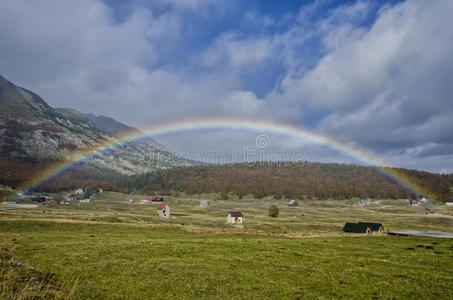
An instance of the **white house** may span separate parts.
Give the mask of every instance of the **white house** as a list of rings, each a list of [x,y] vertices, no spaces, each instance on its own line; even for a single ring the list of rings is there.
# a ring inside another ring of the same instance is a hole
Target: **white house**
[[[235,212],[230,211],[227,215],[227,223],[230,224],[242,224],[243,222],[243,216],[241,212]]]
[[[79,202],[82,203],[90,203],[90,199],[80,199]]]
[[[453,199],[448,199],[447,201],[446,199],[445,205],[449,206],[453,206]]]
[[[77,189],[74,194],[77,195],[82,195],[83,193],[83,189]]]
[[[200,200],[200,206],[208,206],[208,202],[206,200],[202,200],[201,202]]]
[[[290,202],[289,200],[288,206],[292,206],[293,207],[298,206],[298,202],[295,200],[291,200]]]
[[[168,218],[170,215],[170,209],[169,205],[165,203],[161,203],[157,208],[157,212],[160,217],[163,217]]]

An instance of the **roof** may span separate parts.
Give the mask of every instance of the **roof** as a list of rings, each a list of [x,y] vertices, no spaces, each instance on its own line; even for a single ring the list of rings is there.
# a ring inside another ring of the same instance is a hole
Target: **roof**
[[[162,210],[168,205],[165,203],[161,203],[157,208],[157,210]]]
[[[362,225],[363,224],[353,223],[346,223],[343,228],[343,232],[360,233],[366,233],[366,226]]]
[[[209,203],[205,200],[203,200],[199,202],[201,203],[199,204],[207,204]]]
[[[367,227],[371,227],[369,228],[373,231],[380,231],[378,230],[382,227],[383,229],[383,227],[381,223],[364,222],[359,222],[359,224],[361,224]]]
[[[298,204],[296,200],[290,200],[288,204],[290,205],[297,204]]]
[[[234,211],[231,211],[227,213],[233,217],[243,217],[242,213],[237,211],[233,212]]]
[[[343,232],[360,233],[366,233],[366,231],[368,227],[373,231],[379,231],[380,228],[383,227],[381,223],[364,222],[361,222],[357,223],[346,223],[343,228]]]
[[[159,196],[152,196],[151,199],[153,201],[163,201],[163,197]]]
[[[144,196],[140,199],[143,200],[147,200],[149,199],[145,196]]]
[[[449,199],[444,202],[450,203],[453,203],[453,199]]]

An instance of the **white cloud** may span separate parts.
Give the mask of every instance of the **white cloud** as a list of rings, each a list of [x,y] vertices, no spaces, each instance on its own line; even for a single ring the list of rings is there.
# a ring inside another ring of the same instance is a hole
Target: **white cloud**
[[[4,0],[0,4],[0,67],[3,76],[14,82],[39,93],[52,105],[76,108],[82,111],[107,115],[134,126],[146,127],[159,122],[181,118],[213,116],[258,117],[299,125],[314,112],[323,111],[329,114],[313,129],[353,142],[410,166],[415,166],[418,160],[423,168],[441,168],[429,154],[443,157],[449,162],[448,152],[453,141],[452,95],[453,59],[450,52],[453,47],[453,20],[450,15],[453,5],[452,1],[409,0],[395,6],[387,6],[381,9],[375,22],[370,28],[361,26],[378,4],[367,1],[359,1],[330,10],[319,20],[319,12],[325,8],[323,0],[302,8],[296,20],[285,16],[281,20],[254,12],[244,13],[244,24],[249,24],[256,31],[244,32],[229,28],[213,36],[210,44],[186,48],[186,43],[204,29],[193,25],[193,20],[217,21],[231,2],[206,0],[160,0],[154,3],[169,5],[169,9],[155,13],[149,3],[141,0],[121,22],[115,21],[113,10],[100,0],[61,1],[57,0]],[[259,93],[249,87],[262,80],[276,65],[279,72],[268,88],[269,93]],[[316,159],[338,159],[337,154],[326,154],[312,157]],[[225,139],[214,136],[210,143],[225,144]],[[272,31],[278,27],[288,29]]]
[[[277,46],[270,37],[256,37],[244,39],[241,38],[235,34],[231,33],[227,33],[220,36],[206,52],[203,56],[203,63],[208,66],[219,65],[217,64],[227,62],[234,67],[249,67],[254,64],[263,62],[274,57]]]
[[[386,143],[401,147],[408,146],[412,143],[426,143],[435,138],[446,143],[453,142],[448,129],[451,124],[449,116],[453,111],[453,106],[450,100],[453,88],[448,79],[453,76],[453,62],[450,51],[453,45],[453,21],[449,13],[453,7],[453,3],[446,1],[429,2],[415,0],[382,10],[375,24],[366,33],[362,28],[354,29],[350,25],[340,26],[323,37],[329,51],[312,70],[300,77],[294,77],[289,74],[282,82],[283,98],[304,102],[310,108],[325,109],[333,113],[320,123],[320,129],[328,133],[341,136],[362,143],[372,148]],[[338,35],[331,32],[342,32],[343,28],[346,35]]]

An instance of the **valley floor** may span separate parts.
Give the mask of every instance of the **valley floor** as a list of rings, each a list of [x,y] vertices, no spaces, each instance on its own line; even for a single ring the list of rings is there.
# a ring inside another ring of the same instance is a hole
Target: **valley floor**
[[[445,239],[346,234],[341,232],[344,222],[375,221],[383,223],[385,229],[416,229],[452,231],[453,218],[447,214],[428,214],[401,201],[390,200],[363,207],[356,206],[356,201],[324,201],[302,202],[298,208],[288,208],[285,201],[273,201],[245,199],[238,201],[210,201],[210,206],[203,208],[199,207],[199,199],[180,198],[166,199],[171,208],[172,218],[166,219],[157,218],[156,204],[129,204],[122,201],[124,194],[102,193],[89,204],[0,211],[0,298],[11,299],[39,297],[69,299],[117,299],[260,298],[281,299],[314,298],[433,298],[442,299],[453,298],[453,240]],[[244,228],[234,228],[225,223],[227,210],[241,210],[245,216]],[[279,205],[280,215],[276,219],[266,216],[268,206],[272,203]]]

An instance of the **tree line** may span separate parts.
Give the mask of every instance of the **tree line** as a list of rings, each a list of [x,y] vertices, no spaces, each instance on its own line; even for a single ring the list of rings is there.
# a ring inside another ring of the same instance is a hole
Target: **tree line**
[[[85,165],[74,168],[38,187],[40,191],[56,192],[84,187],[89,190],[101,187],[105,190],[111,190],[126,193],[133,192],[150,194],[167,194],[184,192],[188,194],[219,193],[225,197],[229,194],[233,194],[241,198],[247,195],[252,195],[256,198],[271,196],[275,198],[316,199],[348,199],[356,197],[389,198],[413,198],[419,195],[386,173],[391,173],[416,186],[418,192],[435,200],[442,201],[453,197],[450,189],[453,185],[453,176],[436,174],[422,171],[392,168],[387,168],[383,172],[373,167],[348,164],[307,162],[299,163],[258,163],[250,163],[183,167],[161,170],[141,175],[127,176]],[[18,186],[49,165],[48,163],[38,164],[33,162],[5,161],[0,160],[0,184]]]

